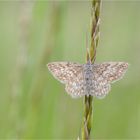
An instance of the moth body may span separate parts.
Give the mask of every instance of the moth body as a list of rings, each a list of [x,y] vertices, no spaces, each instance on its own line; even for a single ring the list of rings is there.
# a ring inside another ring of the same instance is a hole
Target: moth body
[[[94,88],[93,85],[94,84],[92,78],[93,80],[93,72],[94,74],[93,69],[93,63],[92,65],[90,61],[87,62],[87,63],[83,65],[83,77],[84,81],[83,79],[84,83],[84,91],[87,95],[91,95],[92,90],[90,89]]]

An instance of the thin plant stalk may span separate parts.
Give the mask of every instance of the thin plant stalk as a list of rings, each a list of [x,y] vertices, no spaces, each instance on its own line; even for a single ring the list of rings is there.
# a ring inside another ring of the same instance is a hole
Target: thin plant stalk
[[[23,77],[24,77],[27,64],[27,56],[28,38],[29,33],[28,31],[32,15],[32,8],[34,3],[33,2],[29,2],[25,0],[22,0],[20,5],[19,22],[19,46],[17,54],[15,63],[15,67],[13,71],[12,72],[10,89],[10,108],[9,115],[11,127],[9,124],[10,128],[10,131],[14,133],[15,139],[18,139],[23,131],[24,131],[22,125],[23,125],[23,121],[20,117],[19,113],[20,107],[19,102],[21,97],[22,91],[21,92],[22,87],[21,82],[22,84]]]
[[[98,44],[100,31],[99,33],[100,16],[100,14],[101,0],[92,0],[91,17],[91,43],[90,48],[88,53],[87,51],[87,62],[90,58],[90,60],[93,64],[96,58],[96,51]],[[83,140],[88,140],[90,137],[91,128],[92,124],[92,112],[93,108],[92,103],[93,105],[92,101],[93,103],[93,97],[89,95],[90,96],[85,96],[84,101],[84,117],[82,125],[82,129],[81,138]]]
[[[59,35],[61,28],[62,9],[62,5],[58,3],[54,2],[52,4],[50,15],[51,20],[49,27],[50,27],[48,32],[46,40],[46,44],[42,52],[41,51],[41,56],[38,61],[37,66],[36,73],[33,80],[30,91],[29,92],[30,96],[30,100],[29,102],[30,106],[28,109],[28,123],[29,121],[26,131],[24,135],[24,137],[33,137],[31,136],[35,133],[36,129],[33,129],[34,128],[36,127],[38,121],[40,108],[38,107],[40,107],[43,95],[43,92],[46,86],[46,83],[47,77],[43,75],[46,75],[46,65],[50,58],[51,54],[55,49],[56,43],[57,43],[59,39]],[[31,119],[34,118],[34,120]],[[31,122],[35,121],[34,122],[34,123]],[[48,129],[50,129],[49,126]],[[49,38],[48,36],[49,34]],[[32,130],[30,129],[32,128]]]

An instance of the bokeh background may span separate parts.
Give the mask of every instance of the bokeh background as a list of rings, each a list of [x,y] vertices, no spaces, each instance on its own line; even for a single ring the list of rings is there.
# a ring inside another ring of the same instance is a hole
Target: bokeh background
[[[91,5],[90,1],[72,1],[36,1],[32,2],[26,1],[0,1],[0,139],[76,139],[80,133],[80,129],[83,117],[83,98],[77,99],[73,99],[68,95],[66,93],[63,85],[56,81],[48,71],[46,64],[52,61],[72,61],[81,63],[85,63],[86,47],[86,37],[87,33],[89,38],[90,31],[90,11]],[[122,80],[112,85],[112,89],[108,96],[102,100],[94,99],[93,106],[93,115],[91,137],[97,139],[140,139],[140,1],[103,1],[101,12],[101,23],[100,28],[101,34],[97,54],[97,58],[96,62],[111,61],[125,61],[131,64],[125,76]],[[87,44],[90,45],[90,39]]]

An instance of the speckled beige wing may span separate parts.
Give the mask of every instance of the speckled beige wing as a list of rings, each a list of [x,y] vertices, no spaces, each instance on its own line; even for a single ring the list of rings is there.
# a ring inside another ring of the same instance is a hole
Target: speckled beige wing
[[[100,76],[101,76],[110,83],[112,83],[116,81],[121,79],[124,75],[126,71],[128,68],[128,63],[122,62],[103,62],[105,63],[97,64],[93,65],[94,72]]]
[[[93,66],[93,70],[94,72],[93,77],[94,89],[92,93],[93,94],[98,97],[101,98],[105,97],[109,92],[110,90],[110,83],[112,83],[116,81],[121,79],[125,73],[128,68],[128,63],[122,62],[106,62],[104,63],[98,64],[94,64]]]
[[[86,93],[84,89],[84,85],[85,87],[84,83],[83,70],[82,66],[81,69],[76,75],[73,79],[74,80],[70,80],[66,85],[66,88],[65,89],[69,95],[70,95],[74,98],[78,98],[83,96],[87,94]]]
[[[77,76],[77,75],[81,69],[82,65],[77,63],[69,62],[51,62],[53,63],[48,63],[47,66],[49,70],[52,74],[54,77],[55,78],[61,82],[61,83],[65,84],[69,81],[73,80],[75,76],[76,78]]]
[[[66,90],[68,94],[72,96],[74,98],[80,97],[84,94],[83,87],[83,68],[81,64],[69,62],[52,62],[47,65],[49,70],[55,78],[61,82],[61,83],[66,84],[65,90]]]

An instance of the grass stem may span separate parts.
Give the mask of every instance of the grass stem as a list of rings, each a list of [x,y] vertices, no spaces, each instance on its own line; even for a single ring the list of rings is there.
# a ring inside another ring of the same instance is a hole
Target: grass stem
[[[89,52],[90,54],[89,55],[87,51],[87,62],[90,58],[90,60],[93,64],[96,58],[96,50],[98,43],[99,39],[99,35],[100,31],[99,33],[100,16],[100,9],[101,1],[99,0],[92,0],[91,17],[91,41],[90,52]],[[92,124],[92,115],[93,105],[92,107],[93,101],[93,97],[91,96],[85,96],[84,101],[84,118],[82,126],[82,140],[88,140],[90,137],[91,128]]]

